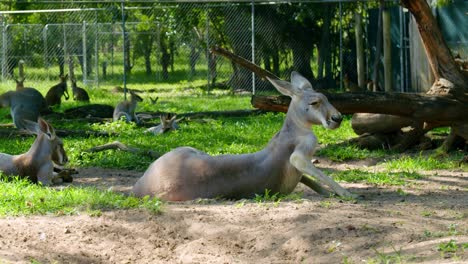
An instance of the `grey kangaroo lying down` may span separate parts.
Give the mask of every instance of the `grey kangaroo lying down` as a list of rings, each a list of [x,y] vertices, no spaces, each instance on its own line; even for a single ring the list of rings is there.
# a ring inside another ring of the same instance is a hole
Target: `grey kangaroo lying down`
[[[256,194],[264,193],[265,189],[284,194],[292,192],[301,179],[302,175],[306,174],[314,177],[321,183],[327,185],[335,193],[340,196],[353,197],[353,195],[315,167],[310,160],[318,144],[317,138],[310,129],[313,124],[321,125],[329,129],[335,129],[339,127],[342,120],[341,114],[331,105],[323,94],[314,91],[309,81],[295,71],[291,75],[291,83],[285,81],[269,79],[279,92],[292,98],[283,126],[264,149],[252,154],[211,156],[199,150],[189,147],[179,147],[167,153],[152,163],[141,178],[137,181],[132,190],[135,195],[141,197],[146,195],[159,197],[164,200],[177,201],[189,200],[199,198],[211,198],[218,197],[237,198],[252,197]]]
[[[25,153],[18,155],[11,155],[3,153],[0,153],[0,171],[7,175],[16,175],[29,178],[33,182],[40,182],[45,185],[59,182],[63,175],[54,172],[54,164],[61,166],[67,163],[68,158],[64,149],[63,144],[60,138],[56,136],[54,128],[40,117],[37,122],[25,121],[28,130],[33,133],[37,134],[37,137],[29,150]]]

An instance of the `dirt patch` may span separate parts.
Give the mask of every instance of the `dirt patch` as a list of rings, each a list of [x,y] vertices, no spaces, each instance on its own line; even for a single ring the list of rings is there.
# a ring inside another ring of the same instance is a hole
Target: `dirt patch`
[[[349,189],[366,197],[357,203],[332,199],[324,199],[300,184],[296,189],[304,194],[302,200],[260,204],[250,201],[231,201],[209,200],[164,204],[163,214],[155,215],[139,210],[105,212],[99,217],[93,217],[85,214],[59,217],[53,216],[11,217],[0,219],[0,263],[29,263],[32,259],[44,263],[56,262],[61,263],[343,263],[360,263],[373,259],[381,260],[392,259],[397,262],[464,263],[468,260],[468,249],[461,249],[463,243],[468,243],[468,173],[460,171],[432,171],[423,173],[429,176],[404,187],[381,187],[358,184],[343,184]],[[126,193],[143,173],[122,170],[88,168],[80,170],[73,184],[113,190]],[[368,166],[372,169],[376,162],[339,164],[322,161],[317,166],[339,169]],[[456,253],[438,250],[439,246],[452,240],[458,247]]]

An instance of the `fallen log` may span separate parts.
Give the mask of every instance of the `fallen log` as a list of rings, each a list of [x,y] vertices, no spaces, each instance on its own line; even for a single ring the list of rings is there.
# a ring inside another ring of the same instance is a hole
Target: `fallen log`
[[[93,147],[84,151],[92,153],[109,150],[119,150],[132,153],[137,155],[141,155],[148,156],[154,159],[158,159],[161,155],[158,153],[154,151],[149,150],[145,150],[138,148],[130,146],[128,146],[118,141],[113,141],[115,142],[108,143],[106,144]]]
[[[174,113],[177,117],[182,118],[195,118],[218,117],[243,117],[252,115],[256,115],[261,114],[266,112],[260,109],[253,109],[251,110],[241,110],[219,111],[206,111],[202,112],[178,113]],[[142,119],[159,119],[160,115],[168,114],[164,112],[138,112],[137,115]]]
[[[433,126],[449,126],[468,122],[468,104],[456,100],[449,97],[410,93],[385,93],[377,92],[339,93],[328,93],[324,92],[330,102],[343,114],[364,113],[380,113],[403,116],[419,120],[433,124]],[[283,96],[253,96],[251,100],[252,105],[256,108],[269,111],[277,111],[286,112],[290,102],[290,98]]]
[[[60,137],[85,137],[94,136],[103,137],[116,136],[119,134],[114,133],[110,133],[101,131],[87,130],[72,130],[56,129],[56,135]],[[0,137],[7,137],[5,138],[14,137],[25,137],[34,136],[36,135],[28,131],[11,127],[10,128],[0,127]]]

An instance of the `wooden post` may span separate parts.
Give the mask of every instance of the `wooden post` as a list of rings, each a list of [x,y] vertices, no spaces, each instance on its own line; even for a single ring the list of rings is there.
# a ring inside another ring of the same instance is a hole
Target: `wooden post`
[[[383,31],[383,42],[384,64],[384,90],[387,92],[393,92],[392,81],[392,68],[391,45],[391,15],[389,9],[385,8],[382,15]]]

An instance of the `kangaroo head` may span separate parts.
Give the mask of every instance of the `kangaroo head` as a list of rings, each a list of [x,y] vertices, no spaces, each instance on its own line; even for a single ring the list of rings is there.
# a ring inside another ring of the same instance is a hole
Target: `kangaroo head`
[[[162,129],[162,133],[167,132],[167,131],[177,129],[178,126],[176,122],[176,117],[178,116],[168,113],[160,115],[160,120]]]
[[[298,73],[293,71],[291,75],[291,82],[280,80],[275,80],[267,77],[268,80],[274,85],[277,90],[283,94],[291,97],[292,99],[288,112],[292,112],[292,117],[299,122],[309,124],[320,124],[329,129],[334,129],[340,126],[342,119],[341,114],[333,106],[324,95],[313,90],[311,83],[308,80]]]
[[[143,100],[143,98],[141,97],[133,91],[132,90],[128,90],[130,91],[131,99],[131,101],[140,102],[144,101]]]
[[[50,151],[51,159],[55,164],[59,165],[63,165],[68,162],[68,158],[64,149],[62,140],[56,135],[55,130],[50,124],[43,119],[39,117],[37,123],[25,120],[26,129],[36,134],[39,140],[43,140],[45,144],[49,146],[48,150],[44,147],[43,151]],[[46,152],[42,154],[47,154]]]

